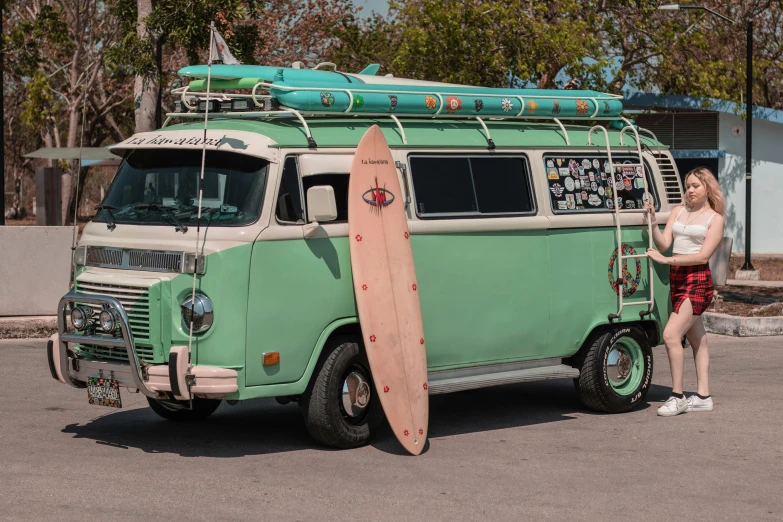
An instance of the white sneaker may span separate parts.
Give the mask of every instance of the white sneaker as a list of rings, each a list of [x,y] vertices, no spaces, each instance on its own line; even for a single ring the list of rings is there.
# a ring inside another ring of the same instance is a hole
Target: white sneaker
[[[713,411],[713,401],[711,397],[704,399],[699,398],[696,394],[687,398],[687,411]]]
[[[675,397],[670,397],[657,411],[658,416],[675,416],[688,411],[688,402],[686,398],[679,399]]]

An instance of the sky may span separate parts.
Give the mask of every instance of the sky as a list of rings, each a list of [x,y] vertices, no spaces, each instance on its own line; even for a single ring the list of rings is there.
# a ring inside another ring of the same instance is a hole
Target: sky
[[[358,6],[362,6],[363,8],[361,12],[361,17],[367,17],[374,11],[384,15],[388,14],[388,4],[387,0],[354,0],[354,4]]]

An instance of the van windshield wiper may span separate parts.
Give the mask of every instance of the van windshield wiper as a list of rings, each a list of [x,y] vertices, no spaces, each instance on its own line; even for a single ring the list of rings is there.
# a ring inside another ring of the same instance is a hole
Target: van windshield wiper
[[[134,210],[155,210],[160,212],[175,225],[175,231],[181,231],[183,234],[187,232],[188,226],[181,222],[172,214],[178,210],[178,208],[173,206],[159,205],[153,203],[149,204],[140,203],[132,206]]]
[[[98,205],[93,208],[98,211],[102,210],[106,210],[108,216],[106,220],[106,225],[109,230],[113,230],[117,227],[114,221],[114,217],[112,211],[117,209],[113,206],[109,205]]]

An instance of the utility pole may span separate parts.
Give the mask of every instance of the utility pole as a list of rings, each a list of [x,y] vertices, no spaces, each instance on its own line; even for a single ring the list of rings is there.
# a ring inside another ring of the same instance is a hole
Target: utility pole
[[[4,141],[5,123],[4,112],[4,19],[4,12],[5,2],[0,2],[0,36],[2,36],[0,43],[0,90],[3,94],[0,98],[0,115],[2,118],[2,124],[0,124],[0,149],[2,152],[2,164],[0,178],[0,226],[5,226],[5,168]]]
[[[753,44],[753,22],[749,19],[747,24],[746,91],[746,173],[745,184],[746,194],[745,201],[746,205],[745,220],[745,261],[740,270],[753,272],[754,268],[751,262],[751,194],[752,160],[752,144],[753,100],[752,94],[753,76],[752,54]]]

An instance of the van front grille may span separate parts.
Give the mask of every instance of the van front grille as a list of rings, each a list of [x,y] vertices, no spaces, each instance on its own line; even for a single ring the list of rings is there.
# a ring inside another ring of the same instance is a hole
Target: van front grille
[[[127,353],[125,347],[109,347],[86,344],[79,344],[76,348],[80,355],[96,359],[106,359],[128,361]],[[150,363],[154,361],[154,351],[152,346],[145,346],[136,344],[136,351],[139,358],[144,361]]]
[[[132,334],[136,343],[150,343],[150,309],[149,288],[143,287],[123,286],[89,282],[77,281],[77,292],[89,295],[105,295],[113,297],[121,303],[127,314]]]
[[[88,246],[87,250],[86,265],[129,270],[140,270],[181,273],[182,269],[183,252],[115,248]]]
[[[117,249],[100,247],[87,247],[87,257],[86,261],[88,265],[107,265],[118,266],[122,265],[123,254],[121,249]]]

